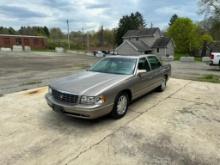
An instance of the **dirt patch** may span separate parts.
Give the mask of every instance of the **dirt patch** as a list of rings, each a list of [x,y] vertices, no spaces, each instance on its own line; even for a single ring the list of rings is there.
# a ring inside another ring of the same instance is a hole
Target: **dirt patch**
[[[188,107],[183,107],[183,109],[179,111],[177,111],[181,114],[181,118],[187,119],[191,118],[192,119],[194,119],[190,122],[191,124],[196,121],[203,122],[208,122],[217,121],[218,123],[218,108],[216,106],[206,105],[207,104],[194,103],[194,105],[186,106]],[[201,110],[201,105],[204,108],[202,109]],[[210,109],[212,109],[211,113],[210,110]],[[188,117],[184,116],[187,115],[188,115]]]
[[[30,91],[24,94],[28,95],[34,95],[39,94],[45,91],[45,89],[37,89],[39,90],[37,90]]]

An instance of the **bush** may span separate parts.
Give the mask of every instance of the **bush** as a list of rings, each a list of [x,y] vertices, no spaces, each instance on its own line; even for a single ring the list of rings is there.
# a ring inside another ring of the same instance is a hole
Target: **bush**
[[[69,49],[68,42],[67,40],[54,41],[54,40],[49,39],[47,45],[48,49],[53,50],[55,50],[56,47],[63,47],[65,49]],[[70,42],[70,49],[75,50],[83,50],[83,46],[75,43],[75,44],[72,42]]]

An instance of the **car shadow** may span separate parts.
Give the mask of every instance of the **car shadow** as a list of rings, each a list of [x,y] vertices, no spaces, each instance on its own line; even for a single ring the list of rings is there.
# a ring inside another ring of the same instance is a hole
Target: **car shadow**
[[[114,119],[109,115],[104,116],[97,119],[90,120],[77,118],[70,116],[68,116],[62,113],[55,112],[51,109],[49,108],[43,112],[45,114],[41,114],[40,121],[39,121],[44,128],[45,126],[45,129],[53,129],[59,132],[59,133],[70,134],[74,132],[76,133],[83,134],[87,131],[90,132],[94,129],[100,128],[102,130],[104,126],[106,130],[107,129],[113,129],[117,124],[120,125],[123,123],[125,123],[130,120],[134,117],[138,115],[136,112],[134,112],[132,108],[128,110],[127,114],[122,118],[117,120],[118,119]],[[155,95],[156,95],[157,92],[153,91],[139,98],[134,100],[131,104],[131,105],[136,104],[141,104],[142,101],[147,99]]]

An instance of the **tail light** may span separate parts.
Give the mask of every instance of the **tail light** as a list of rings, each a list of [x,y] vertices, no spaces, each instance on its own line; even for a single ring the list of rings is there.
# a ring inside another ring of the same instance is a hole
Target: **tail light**
[[[210,54],[210,59],[214,59],[214,54]]]

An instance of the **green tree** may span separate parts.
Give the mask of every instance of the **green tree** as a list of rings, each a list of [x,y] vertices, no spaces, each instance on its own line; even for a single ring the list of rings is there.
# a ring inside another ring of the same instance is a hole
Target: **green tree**
[[[199,27],[193,23],[191,19],[187,18],[178,18],[173,24],[173,25],[169,27],[167,35],[172,38],[175,42],[176,46],[176,51],[179,53],[183,53],[194,54],[194,52],[198,50],[200,46],[200,39],[199,41],[200,35],[198,31],[199,31]]]
[[[118,29],[116,30],[116,34],[115,39],[116,45],[120,45],[123,41],[122,38],[125,33],[129,30],[133,30],[140,29],[145,27],[145,24],[142,14],[138,12],[134,13],[129,14],[131,15],[126,15],[121,18],[119,22]]]
[[[106,29],[104,31],[104,37],[105,45],[110,46],[108,47],[113,47],[114,45],[114,30]]]
[[[12,27],[6,28],[8,27],[0,27],[0,34],[13,34],[11,35],[17,34],[16,29],[15,31]]]
[[[201,42],[205,42],[209,43],[213,42],[213,40],[212,36],[206,33],[207,34],[203,34],[201,37]]]
[[[18,33],[11,27],[8,28],[8,33],[14,35]]]
[[[176,14],[175,14],[171,17],[170,21],[169,26],[172,26],[174,22],[178,19],[178,15]]]
[[[31,27],[29,26],[25,27],[23,26],[18,30],[18,34],[25,35],[29,35],[44,36],[49,37],[49,31],[47,27],[45,25],[44,27],[36,26]]]
[[[207,48],[208,44],[211,44],[209,43],[213,42],[213,40],[212,36],[206,33],[207,34],[203,34],[200,39],[201,40],[202,50],[201,55],[202,57],[206,56],[207,52]]]
[[[50,37],[53,41],[57,41],[58,42],[65,37],[64,36],[64,35],[60,28],[51,28],[50,31]]]
[[[43,28],[44,33],[48,38],[50,35],[50,34],[49,30],[45,25]]]

